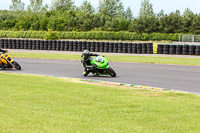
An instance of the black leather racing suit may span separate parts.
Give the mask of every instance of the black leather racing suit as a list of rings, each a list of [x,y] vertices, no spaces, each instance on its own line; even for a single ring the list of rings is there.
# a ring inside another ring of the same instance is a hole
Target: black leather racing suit
[[[90,56],[100,56],[98,54],[90,53],[87,55],[85,55],[84,52],[81,56],[81,61],[83,65],[84,69],[84,73],[85,71],[87,75],[91,72],[91,70],[87,70],[87,66],[91,66],[91,60],[94,59]]]
[[[6,68],[7,64],[1,63],[3,64],[0,64],[3,69],[4,69],[5,66]],[[4,53],[8,50],[6,50],[0,49],[0,52]],[[0,54],[1,56],[1,53]]]

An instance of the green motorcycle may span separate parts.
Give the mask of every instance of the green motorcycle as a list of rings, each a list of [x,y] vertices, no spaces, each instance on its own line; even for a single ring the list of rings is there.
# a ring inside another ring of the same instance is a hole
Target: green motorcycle
[[[116,77],[116,72],[110,67],[107,59],[103,56],[97,56],[93,58],[92,58],[90,62],[91,66],[85,66],[87,69],[95,75],[99,76],[100,75],[110,75],[112,77]],[[87,74],[83,75],[86,76],[87,76]]]

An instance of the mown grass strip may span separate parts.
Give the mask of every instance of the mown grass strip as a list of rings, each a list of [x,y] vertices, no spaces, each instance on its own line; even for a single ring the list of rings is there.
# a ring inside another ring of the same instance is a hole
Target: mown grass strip
[[[130,89],[121,87],[109,87],[78,83],[69,82],[59,78],[16,74],[0,73],[1,84],[0,89],[0,131],[3,132],[87,132],[149,132],[200,132],[200,104],[200,97],[196,95],[183,93],[165,92],[145,90]]]
[[[106,59],[107,57],[110,62],[127,62],[144,63],[162,64],[166,64],[183,65],[200,66],[200,58],[184,58],[170,57],[144,56],[139,56],[121,55],[106,55]],[[50,53],[37,53],[19,52],[10,52],[10,55],[17,58],[30,58],[47,59],[54,59],[71,60],[80,60],[81,56],[82,55],[76,54],[68,54]]]

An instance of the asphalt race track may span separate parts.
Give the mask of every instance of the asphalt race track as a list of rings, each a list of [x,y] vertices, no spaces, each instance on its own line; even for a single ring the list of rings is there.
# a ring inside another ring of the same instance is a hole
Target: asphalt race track
[[[107,81],[125,83],[137,85],[140,85],[156,87],[168,89],[178,90],[190,92],[195,93],[200,93],[200,66],[185,66],[169,65],[153,64],[131,63],[120,63],[110,62],[110,66],[115,70],[117,74],[117,78],[114,78],[107,76],[96,77],[91,74],[86,78],[82,75],[83,69],[82,69],[80,61],[64,60],[36,59],[14,58],[22,67],[22,71],[10,70],[0,70],[0,71],[22,73],[26,73],[46,75],[57,76],[88,79]]]

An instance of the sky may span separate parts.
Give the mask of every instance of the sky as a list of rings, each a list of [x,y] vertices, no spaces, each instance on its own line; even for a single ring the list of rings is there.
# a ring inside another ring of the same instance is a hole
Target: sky
[[[148,0],[153,4],[153,8],[155,13],[159,13],[162,10],[164,10],[164,13],[168,14],[172,12],[174,12],[179,9],[182,14],[186,8],[190,8],[194,13],[200,13],[200,7],[199,9],[200,1],[200,0]],[[141,5],[141,0],[120,0],[122,1],[125,8],[126,10],[130,5],[131,11],[132,9],[133,16],[138,16]],[[0,10],[7,10],[9,9],[9,5],[11,5],[11,0],[0,0]],[[93,6],[94,7],[97,9],[99,1],[100,0],[88,0]],[[83,2],[85,0],[74,0],[76,6],[80,6]],[[30,0],[20,0],[25,3],[26,7],[30,2]],[[50,5],[52,0],[42,0],[49,5]]]

